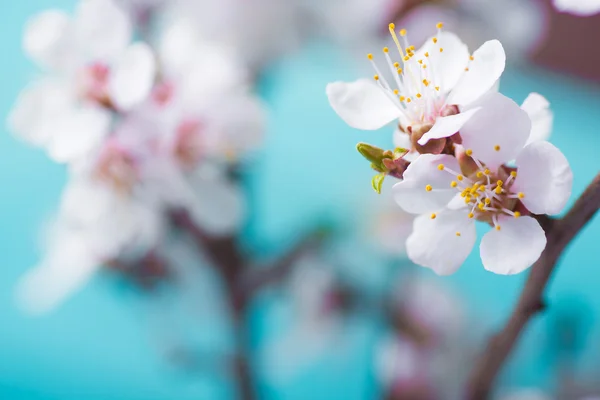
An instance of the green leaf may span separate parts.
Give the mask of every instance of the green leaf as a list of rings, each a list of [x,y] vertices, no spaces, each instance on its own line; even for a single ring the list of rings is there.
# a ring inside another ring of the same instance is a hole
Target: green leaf
[[[387,174],[383,172],[376,175],[372,178],[372,186],[375,191],[379,194],[381,193],[382,185]]]

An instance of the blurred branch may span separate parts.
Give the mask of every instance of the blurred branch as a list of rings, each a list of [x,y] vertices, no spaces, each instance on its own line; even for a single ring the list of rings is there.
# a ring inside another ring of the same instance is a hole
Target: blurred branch
[[[560,219],[553,220],[548,217],[541,217],[541,223],[546,231],[547,245],[539,260],[533,265],[529,276],[516,306],[505,327],[498,333],[491,338],[478,363],[473,370],[468,387],[468,399],[479,400],[488,398],[496,377],[529,320],[545,307],[542,298],[544,291],[560,257],[567,246],[592,218],[600,207],[600,174],[598,174],[564,217]]]

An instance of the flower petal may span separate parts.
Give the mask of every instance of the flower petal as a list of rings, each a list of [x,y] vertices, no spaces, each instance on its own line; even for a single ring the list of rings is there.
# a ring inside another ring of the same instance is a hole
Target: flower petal
[[[476,241],[476,231],[474,221],[467,216],[467,212],[455,211],[438,212],[436,219],[432,219],[429,215],[423,215],[416,218],[414,224],[413,232],[407,241],[407,255],[416,264],[433,269],[437,275],[448,275],[454,273],[464,262],[470,253]]]
[[[547,140],[550,136],[553,122],[553,114],[550,108],[550,102],[541,95],[537,93],[530,93],[521,106],[522,109],[527,112],[531,120],[532,124],[531,132],[527,144],[537,141]]]
[[[596,0],[554,0],[554,5],[558,11],[565,12],[580,16],[589,16],[600,12],[600,1]]]
[[[418,143],[424,146],[430,139],[437,139],[449,137],[458,132],[467,121],[476,113],[480,110],[480,107],[476,107],[455,115],[443,117],[438,117],[430,130],[422,136]]]
[[[511,189],[514,192],[522,192],[525,196],[521,200],[528,210],[536,214],[548,214],[552,215],[560,213],[565,206],[571,194],[573,175],[568,161],[559,149],[548,142],[542,141],[532,143],[525,147],[516,159],[517,171],[517,177]]]
[[[326,92],[331,106],[342,119],[350,126],[358,129],[367,130],[376,130],[399,118],[400,116],[400,110],[384,92],[379,86],[367,79],[362,79],[351,83],[339,82],[331,83],[327,85]]]
[[[527,216],[516,218],[509,216],[503,216],[498,219],[498,225],[502,228],[499,230],[493,229],[483,236],[480,246],[480,252],[483,264],[486,270],[493,272],[497,274],[508,275],[520,273],[532,265],[540,256],[546,245],[546,237],[544,232],[538,222],[534,218]]]
[[[145,100],[149,94],[153,85],[155,76],[156,68],[154,56],[149,46],[143,43],[137,43],[128,47],[126,51],[119,57],[113,67],[109,83],[108,90],[111,98],[119,110],[128,110]]]
[[[25,29],[23,44],[25,52],[36,62],[45,67],[56,68],[66,61],[68,48],[70,21],[69,17],[65,12],[56,10],[51,10],[40,13],[30,20],[29,20]]]
[[[443,164],[448,168],[458,172],[460,169],[456,158],[449,155],[441,155],[423,154],[410,164],[404,174],[404,180],[394,185],[393,190],[395,199],[398,205],[407,212],[415,214],[421,214],[436,211],[443,208],[453,199],[458,191],[450,186],[455,177],[446,171],[438,169],[439,164]],[[425,189],[429,184],[432,190],[428,191]]]
[[[99,61],[103,60],[107,61],[117,56],[125,49],[131,38],[132,34],[132,26],[126,13],[112,0],[83,0],[79,5],[76,12],[75,21],[75,26],[79,48],[86,54],[88,58]]]
[[[432,69],[432,85],[440,87],[441,92],[447,93],[453,89],[464,73],[469,61],[469,53],[467,45],[462,42],[458,36],[451,32],[443,31],[436,35],[437,43],[433,43],[432,39],[427,40],[425,44],[416,55],[415,59],[423,59],[425,64]],[[429,56],[423,56],[427,52]],[[440,48],[444,50],[441,53]]]
[[[469,70],[464,73],[459,81],[450,94],[447,103],[465,106],[473,102],[490,90],[503,73],[505,66],[506,58],[503,47],[499,41],[492,40],[484,43],[473,55],[474,58],[468,66]]]
[[[490,168],[494,169],[507,161],[514,160],[525,145],[531,128],[531,122],[526,112],[510,99],[500,93],[490,92],[478,104],[481,108],[462,128],[460,132],[465,149],[472,149],[474,157],[483,162]]]
[[[107,135],[110,127],[111,117],[109,112],[103,109],[92,106],[86,106],[76,109],[74,109],[55,119],[49,129],[55,133],[50,140],[48,144],[48,151],[50,156],[57,162],[71,162],[86,156],[100,145],[105,136]]]

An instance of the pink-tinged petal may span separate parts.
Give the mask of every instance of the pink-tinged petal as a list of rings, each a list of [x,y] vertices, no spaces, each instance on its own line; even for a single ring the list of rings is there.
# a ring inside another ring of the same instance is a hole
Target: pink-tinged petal
[[[407,254],[412,261],[419,265],[433,269],[437,275],[449,275],[457,271],[469,255],[476,241],[476,231],[474,221],[469,219],[466,211],[446,211],[438,213],[434,219],[427,215],[422,215],[415,219],[413,232],[407,241]]]
[[[471,117],[477,113],[481,107],[477,107],[458,114],[444,117],[438,117],[433,126],[428,132],[424,134],[418,142],[419,144],[424,145],[430,140],[444,138],[451,136],[459,131],[465,123],[467,123]]]
[[[81,50],[86,55],[88,60],[93,60],[97,61],[102,60],[107,61],[117,56],[124,50],[131,39],[132,35],[132,26],[128,16],[123,9],[112,0],[84,0],[79,3],[74,20],[77,39]]]
[[[531,125],[530,117],[514,101],[499,93],[489,93],[478,104],[482,109],[465,123],[460,131],[464,148],[473,150],[473,156],[487,165],[490,169],[494,169],[504,163],[515,159],[524,146],[529,136]]]
[[[600,0],[554,0],[554,5],[557,10],[561,12],[565,12],[579,16],[590,16],[599,12],[600,12]]]
[[[548,142],[543,141],[532,143],[525,147],[516,159],[517,171],[517,177],[511,189],[514,192],[522,192],[525,196],[521,200],[528,210],[536,214],[547,214],[552,215],[560,213],[565,206],[571,194],[572,188],[573,175],[568,161],[559,149]]]
[[[149,46],[143,43],[137,43],[128,47],[127,49],[116,61],[111,72],[108,90],[111,98],[119,110],[128,110],[145,100],[148,96],[153,86],[156,72],[155,58]]]
[[[45,67],[56,68],[63,64],[68,57],[70,28],[71,26],[69,17],[65,12],[56,10],[50,10],[41,13],[29,20],[25,29],[23,44],[25,52],[36,62]]]
[[[357,81],[349,83],[341,82],[335,82],[327,85],[326,92],[331,106],[342,119],[350,126],[358,129],[367,130],[376,130],[399,118],[401,113],[399,107],[385,94],[383,90],[370,80],[362,79]]]
[[[49,312],[57,307],[71,295],[87,283],[100,265],[100,260],[94,259],[93,252],[89,247],[85,236],[76,231],[60,234],[60,241],[54,239],[54,243],[42,263],[26,273],[17,286],[16,291],[17,301],[29,312],[35,314],[41,314]]]
[[[504,71],[506,59],[503,47],[499,41],[492,40],[485,43],[477,50],[473,54],[474,59],[468,65],[469,70],[465,72],[449,96],[446,104],[453,104],[465,106],[473,102],[490,90],[500,77]]]
[[[480,253],[485,269],[497,274],[508,275],[520,273],[531,266],[540,256],[546,245],[546,235],[536,219],[528,216],[516,218],[509,216],[502,216],[497,220],[501,230],[494,229],[485,234],[480,245]]]
[[[415,54],[415,59],[422,59],[424,64],[433,71],[432,75],[432,86],[440,86],[440,91],[446,93],[453,89],[464,73],[469,61],[469,55],[468,47],[453,32],[443,31],[436,36],[438,42],[434,44],[432,39],[427,40],[422,48]],[[424,55],[427,51],[428,57]],[[443,49],[442,53],[439,49]]]
[[[443,208],[453,199],[457,192],[457,190],[449,185],[456,177],[447,171],[439,170],[438,167],[442,163],[446,167],[456,172],[461,171],[456,158],[449,155],[441,155],[423,154],[410,164],[404,174],[404,180],[394,185],[393,190],[395,200],[399,206],[407,212],[415,214],[419,214],[433,212]],[[427,191],[428,185],[431,186],[431,190]]]
[[[553,121],[553,114],[550,108],[550,104],[546,98],[537,93],[530,93],[521,106],[521,108],[529,115],[532,124],[530,136],[527,143],[546,140],[550,137]]]
[[[54,120],[49,128],[55,133],[48,143],[48,150],[49,154],[55,161],[60,163],[71,162],[86,156],[99,147],[110,129],[111,117],[109,112],[103,109],[91,106],[75,109]]]

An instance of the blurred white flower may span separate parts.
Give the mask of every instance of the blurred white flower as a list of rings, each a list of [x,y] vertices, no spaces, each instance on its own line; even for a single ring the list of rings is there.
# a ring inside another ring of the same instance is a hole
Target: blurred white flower
[[[527,114],[509,99],[497,93],[487,95],[486,104],[461,130],[465,154],[474,161],[473,170],[463,176],[458,159],[449,155],[422,155],[408,167],[404,175],[404,180],[394,186],[395,200],[405,211],[421,215],[415,220],[413,232],[407,241],[408,256],[415,263],[433,269],[437,274],[444,275],[454,273],[467,258],[476,240],[475,220],[486,222],[496,228],[484,236],[481,243],[481,258],[486,269],[499,274],[514,274],[523,271],[538,259],[546,244],[544,231],[533,217],[520,213],[553,214],[561,212],[570,196],[573,176],[568,162],[560,151],[548,142],[540,141],[527,145],[531,124]],[[516,171],[507,170],[501,165],[516,158]]]
[[[9,119],[11,130],[33,144],[47,148],[50,156],[58,162],[69,162],[84,157],[97,148],[109,132],[113,111],[129,110],[144,100],[150,92],[155,78],[155,63],[151,49],[144,43],[130,43],[132,36],[132,28],[127,16],[112,0],[83,0],[79,5],[73,18],[61,11],[46,11],[35,17],[27,25],[24,40],[24,47],[29,56],[48,72],[48,76],[42,80],[34,83],[21,94]]]
[[[498,400],[552,400],[552,397],[540,389],[536,388],[522,388],[520,389],[516,389],[505,394],[500,396]]]
[[[493,87],[502,74],[505,64],[505,55],[501,43],[495,40],[484,43],[473,55],[469,55],[468,49],[456,35],[441,30],[443,24],[438,24],[437,35],[429,39],[422,48],[417,51],[408,42],[405,29],[400,31],[400,38],[396,33],[394,24],[390,24],[390,30],[401,60],[394,62],[387,47],[382,50],[394,80],[389,83],[373,60],[373,54],[368,54],[376,73],[374,81],[364,79],[351,83],[337,82],[327,85],[327,93],[331,106],[346,123],[355,128],[367,130],[378,129],[393,121],[399,121],[399,125],[406,134],[404,147],[410,149],[425,145],[432,139],[440,139],[452,136],[482,108],[477,101]],[[443,140],[439,145],[438,154],[446,144]]]
[[[570,13],[579,16],[589,16],[600,12],[600,0],[553,0],[554,6],[558,11]]]
[[[527,112],[531,120],[532,124],[531,132],[527,144],[537,141],[541,141],[548,140],[551,134],[553,123],[553,114],[550,108],[550,102],[541,95],[537,93],[530,93],[521,106],[522,109]]]

